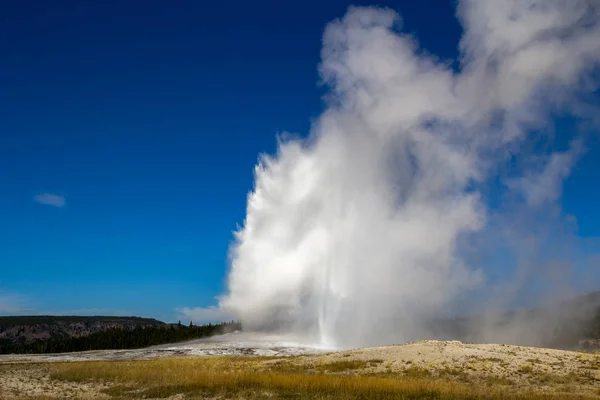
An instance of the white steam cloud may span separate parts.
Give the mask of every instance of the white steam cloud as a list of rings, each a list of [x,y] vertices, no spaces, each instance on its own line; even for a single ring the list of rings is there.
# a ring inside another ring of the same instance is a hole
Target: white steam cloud
[[[459,71],[422,52],[411,36],[401,33],[401,19],[392,9],[350,8],[344,17],[329,24],[324,33],[320,74],[329,88],[328,107],[316,122],[307,140],[280,141],[277,156],[263,155],[255,171],[255,188],[248,198],[247,217],[232,246],[228,293],[220,298],[220,308],[238,316],[249,330],[283,329],[314,335],[314,339],[327,346],[348,347],[420,339],[429,320],[457,306],[464,294],[485,284],[486,262],[474,264],[465,259],[465,250],[490,225],[491,211],[481,192],[492,181],[504,182],[505,198],[522,198],[521,207],[533,208],[558,200],[563,182],[583,145],[578,138],[562,151],[530,150],[533,130],[540,141],[547,139],[539,132],[551,131],[552,116],[558,112],[586,118],[589,108],[579,95],[595,90],[594,72],[600,60],[600,5],[592,0],[460,0],[458,14],[464,28]],[[505,165],[517,162],[519,175],[504,176]]]

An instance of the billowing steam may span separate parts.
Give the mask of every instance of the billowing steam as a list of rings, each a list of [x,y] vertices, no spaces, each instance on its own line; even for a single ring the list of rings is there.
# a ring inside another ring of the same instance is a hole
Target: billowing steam
[[[464,296],[485,284],[490,266],[487,259],[475,261],[469,256],[481,237],[490,237],[490,226],[502,220],[502,212],[515,212],[515,206],[535,210],[559,199],[562,184],[583,144],[576,137],[569,146],[552,150],[534,144],[549,142],[553,116],[562,113],[585,119],[589,110],[581,94],[595,90],[594,74],[600,60],[600,7],[596,1],[558,0],[460,0],[458,14],[464,28],[459,68],[454,68],[421,51],[412,36],[402,33],[401,17],[389,9],[350,8],[344,18],[331,22],[324,32],[320,73],[329,90],[327,108],[315,123],[308,139],[281,140],[276,156],[263,155],[255,171],[255,189],[248,197],[247,218],[232,247],[229,292],[220,299],[220,306],[238,316],[248,330],[285,330],[308,335],[324,345],[343,347],[406,341],[422,337],[428,321],[462,305]],[[493,208],[483,192],[495,184],[501,191]]]

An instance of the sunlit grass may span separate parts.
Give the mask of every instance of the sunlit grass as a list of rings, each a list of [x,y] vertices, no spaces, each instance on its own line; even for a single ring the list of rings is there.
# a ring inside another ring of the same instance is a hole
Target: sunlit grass
[[[329,363],[300,365],[291,359],[226,357],[200,358],[162,359],[146,361],[126,361],[112,362],[108,361],[65,363],[50,365],[52,379],[80,382],[98,382],[110,384],[103,392],[115,399],[138,398],[166,398],[173,395],[182,394],[191,399],[208,398],[244,398],[345,399],[446,399],[450,400],[479,399],[499,400],[504,399],[582,399],[586,397],[570,395],[564,396],[507,391],[506,387],[495,387],[491,385],[474,385],[417,374],[407,376],[398,374],[364,375],[351,374],[356,369],[376,365],[381,360],[363,361],[338,361]]]

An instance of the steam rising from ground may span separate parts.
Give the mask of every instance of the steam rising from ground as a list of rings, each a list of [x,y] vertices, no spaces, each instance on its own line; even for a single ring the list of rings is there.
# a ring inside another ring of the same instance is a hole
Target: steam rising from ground
[[[427,321],[457,308],[464,296],[487,285],[488,266],[485,261],[474,263],[467,255],[482,237],[489,237],[490,226],[502,224],[503,217],[525,209],[533,215],[559,199],[562,183],[583,145],[577,137],[567,147],[549,152],[547,147],[531,145],[548,141],[552,118],[558,111],[586,119],[589,111],[580,94],[596,90],[593,74],[600,60],[600,8],[594,1],[560,0],[460,0],[458,14],[464,27],[458,71],[421,51],[411,36],[402,33],[400,16],[389,9],[351,8],[343,18],[330,23],[324,33],[320,73],[329,90],[327,108],[315,123],[307,139],[280,140],[276,156],[262,155],[255,171],[255,190],[248,196],[247,217],[232,246],[228,293],[221,298],[220,306],[238,316],[248,330],[280,330],[304,334],[325,345],[347,347],[404,341],[423,337]],[[481,195],[493,182],[501,189],[500,204],[490,208],[490,199]]]

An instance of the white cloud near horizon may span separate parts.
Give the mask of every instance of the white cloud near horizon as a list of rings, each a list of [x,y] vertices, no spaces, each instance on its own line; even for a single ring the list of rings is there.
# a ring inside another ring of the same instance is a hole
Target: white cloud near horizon
[[[39,204],[52,206],[57,207],[65,207],[66,203],[65,197],[60,195],[49,193],[42,193],[34,196],[34,201]]]
[[[185,321],[191,321],[198,324],[213,322],[224,322],[238,319],[233,314],[219,307],[213,306],[204,308],[202,307],[196,307],[192,308],[186,307],[176,309],[179,319]]]
[[[24,297],[19,295],[4,292],[0,291],[0,314],[13,314],[18,313],[24,311],[25,301]]]
[[[43,311],[39,311],[34,314],[41,315],[46,315],[69,316],[109,316],[132,317],[139,317],[138,313],[126,310],[119,309],[103,308],[83,308],[79,309],[55,310]]]

